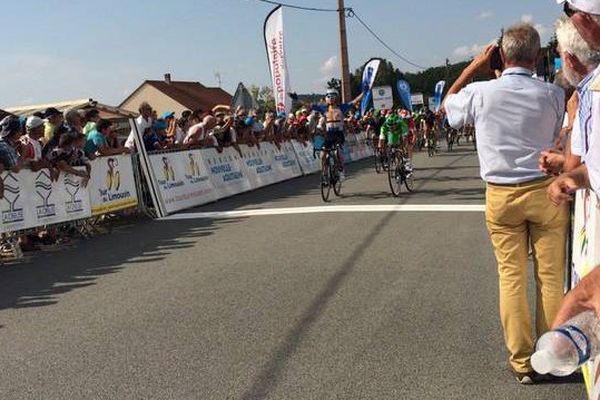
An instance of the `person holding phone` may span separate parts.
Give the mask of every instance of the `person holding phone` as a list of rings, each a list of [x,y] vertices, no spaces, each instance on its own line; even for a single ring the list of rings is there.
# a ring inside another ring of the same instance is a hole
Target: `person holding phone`
[[[569,215],[567,206],[554,207],[546,196],[546,190],[553,180],[538,169],[538,160],[543,150],[552,146],[561,129],[565,106],[564,91],[555,85],[532,78],[537,65],[541,50],[539,33],[532,25],[520,23],[506,30],[501,47],[492,44],[467,67],[449,90],[443,105],[450,125],[457,129],[467,124],[473,124],[475,128],[481,176],[486,183],[486,222],[497,261],[500,292],[500,314],[511,367],[518,382],[529,385],[540,378],[534,372],[529,361],[534,349],[534,339],[527,292],[528,244],[532,244],[538,297],[535,324],[535,331],[538,337],[549,329],[562,301],[566,251],[565,247]],[[477,75],[489,76],[492,69],[492,55],[498,50],[505,68],[499,79],[468,84]]]

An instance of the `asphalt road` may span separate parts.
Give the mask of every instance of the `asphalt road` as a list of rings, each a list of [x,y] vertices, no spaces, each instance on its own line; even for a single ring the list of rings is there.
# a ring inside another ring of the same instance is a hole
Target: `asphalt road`
[[[442,209],[432,212],[337,213],[263,216],[215,220],[139,221],[69,249],[38,255],[31,262],[0,269],[0,399],[474,399],[584,399],[583,383],[554,383],[525,387],[518,384],[509,374],[497,309],[497,279],[494,259],[481,212],[447,212]],[[466,145],[453,154],[443,153],[431,159],[421,155],[416,158],[416,193],[391,198],[384,175],[376,176],[368,160],[351,166],[343,197],[334,200],[334,205],[409,204],[483,204],[484,197],[475,154]],[[312,206],[322,205],[315,175],[276,185],[191,211],[203,211]]]

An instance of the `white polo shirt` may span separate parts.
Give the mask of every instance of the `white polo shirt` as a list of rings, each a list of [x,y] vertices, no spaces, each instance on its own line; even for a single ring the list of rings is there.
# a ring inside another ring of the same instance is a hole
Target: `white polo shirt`
[[[139,115],[135,120],[139,132],[143,135],[146,129],[151,128],[153,124],[152,118],[148,118],[148,120],[144,119],[142,115]],[[132,150],[135,148],[134,133],[132,129],[126,141],[124,146]]]
[[[552,147],[561,130],[565,108],[565,98],[564,91],[555,85],[532,78],[532,72],[524,68],[510,68],[505,70],[499,79],[483,82],[477,82],[469,85],[456,94],[447,96],[445,106],[449,123],[453,128],[459,128],[466,124],[474,124],[476,135],[481,177],[486,182],[502,184],[511,184],[527,182],[544,176],[537,166],[541,151]]]

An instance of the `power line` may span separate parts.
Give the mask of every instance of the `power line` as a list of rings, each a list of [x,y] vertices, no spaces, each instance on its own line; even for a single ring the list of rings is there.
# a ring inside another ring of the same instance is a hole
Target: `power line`
[[[354,18],[378,41],[387,49],[401,60],[410,65],[423,70],[426,68],[411,61],[396,51],[391,47],[378,35],[372,30],[368,24],[361,19],[351,7],[344,9],[348,18]],[[308,11],[329,12],[339,12],[339,9],[330,9],[307,7],[300,6],[269,0],[257,0],[257,1],[289,8]]]
[[[269,0],[257,0],[259,1],[270,4],[281,6],[288,8],[304,10],[308,11],[327,12],[337,12],[340,10],[336,9],[326,9],[322,8],[306,7],[283,3]]]
[[[373,36],[386,48],[395,55],[403,61],[408,64],[420,69],[426,69],[426,67],[414,63],[403,56],[396,51],[392,48],[375,33],[356,13],[351,7],[347,11],[347,17],[351,18],[355,17],[360,24]]]

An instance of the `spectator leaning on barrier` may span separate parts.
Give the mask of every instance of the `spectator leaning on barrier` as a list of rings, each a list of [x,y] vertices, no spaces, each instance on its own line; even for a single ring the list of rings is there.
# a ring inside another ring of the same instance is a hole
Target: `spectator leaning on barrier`
[[[562,75],[573,87],[577,86],[600,65],[600,51],[593,50],[582,38],[571,20],[565,16],[557,21],[556,28],[556,35],[558,42],[558,46],[562,61]],[[568,139],[565,153],[555,150],[544,151],[540,160],[540,166],[543,171],[549,173],[559,173],[564,168],[567,173],[579,166],[583,150],[583,143],[577,109],[579,96],[575,92],[567,104],[567,121],[565,131]],[[554,183],[551,187],[555,187]]]
[[[18,145],[18,152],[23,160],[24,164],[30,168],[33,172],[46,168],[49,170],[52,180],[58,179],[58,171],[54,169],[51,163],[42,157],[42,146],[40,142],[44,135],[44,122],[40,117],[32,116],[26,120],[26,134],[20,137]]]
[[[577,86],[579,101],[578,115],[573,127],[572,138],[572,150],[574,154],[579,153],[583,164],[573,170],[562,175],[549,187],[548,194],[553,203],[560,204],[572,200],[573,193],[578,189],[586,187],[594,189],[595,193],[600,194],[600,108],[600,65],[587,75]],[[600,50],[600,1],[582,0],[570,0],[565,3],[565,12],[576,29],[587,43],[596,50]],[[566,66],[566,70],[570,67],[571,73],[575,75],[574,66]]]
[[[16,173],[23,167],[23,163],[18,154],[16,149],[21,132],[20,122],[18,118],[11,116],[6,116],[0,123],[0,163],[3,170],[9,170]]]
[[[600,108],[600,66],[578,85],[578,91],[580,99],[578,114],[580,124],[578,128],[582,139],[589,147],[583,156],[584,164],[572,172],[562,175],[549,190],[549,195],[556,201],[563,202],[571,199],[571,194],[578,188],[591,186],[599,195],[600,174],[597,165],[600,154]],[[567,294],[552,326],[557,327],[583,311],[594,310],[600,319],[600,268],[596,267],[586,276],[579,283],[576,287]],[[600,51],[600,1],[584,0],[570,0],[564,3],[565,11],[585,41],[594,49]]]
[[[86,161],[82,160],[76,146],[76,141],[83,142],[82,133],[68,133],[66,132],[60,135],[59,144],[48,153],[47,158],[52,164],[53,166],[61,171],[84,178],[84,185],[86,185],[89,178],[89,171],[83,171],[73,167],[78,165]]]
[[[63,117],[62,113],[55,108],[46,108],[44,115],[45,120],[44,127],[44,136],[43,140],[42,140],[44,144],[48,143],[52,138],[57,128],[61,125],[63,121]]]
[[[98,110],[94,109],[90,109],[86,111],[85,112],[84,116],[85,124],[83,128],[83,134],[87,136],[90,132],[96,129],[96,125],[97,123],[100,119],[100,113]]]
[[[129,149],[122,147],[114,148],[110,147],[108,140],[111,134],[112,123],[108,120],[104,119],[100,119],[96,125],[95,129],[88,133],[84,148],[85,154],[89,156],[107,156],[128,153]]]
[[[545,176],[538,168],[538,160],[542,150],[552,146],[561,129],[565,106],[564,92],[557,86],[531,78],[540,54],[540,37],[533,25],[519,24],[508,28],[504,35],[501,53],[506,68],[499,79],[466,85],[478,74],[490,74],[490,60],[496,45],[491,45],[466,68],[449,91],[444,104],[450,125],[455,128],[471,123],[475,125],[482,178],[487,182],[486,197],[486,222],[498,264],[500,301],[500,313],[506,344],[510,354],[510,364],[518,381],[523,384],[533,383],[537,378],[530,364],[530,357],[534,349],[527,291],[527,273],[529,242],[532,247],[538,293],[535,330],[538,336],[547,331],[559,308],[563,295],[566,235],[569,216],[567,207],[554,207],[546,197],[546,189],[553,179]]]
[[[135,120],[136,125],[138,130],[141,135],[145,135],[151,130],[153,125],[153,121],[152,116],[153,112],[152,108],[148,102],[142,102],[139,107],[140,114]],[[135,144],[134,133],[132,129],[125,143],[125,147],[131,150],[135,150]]]

